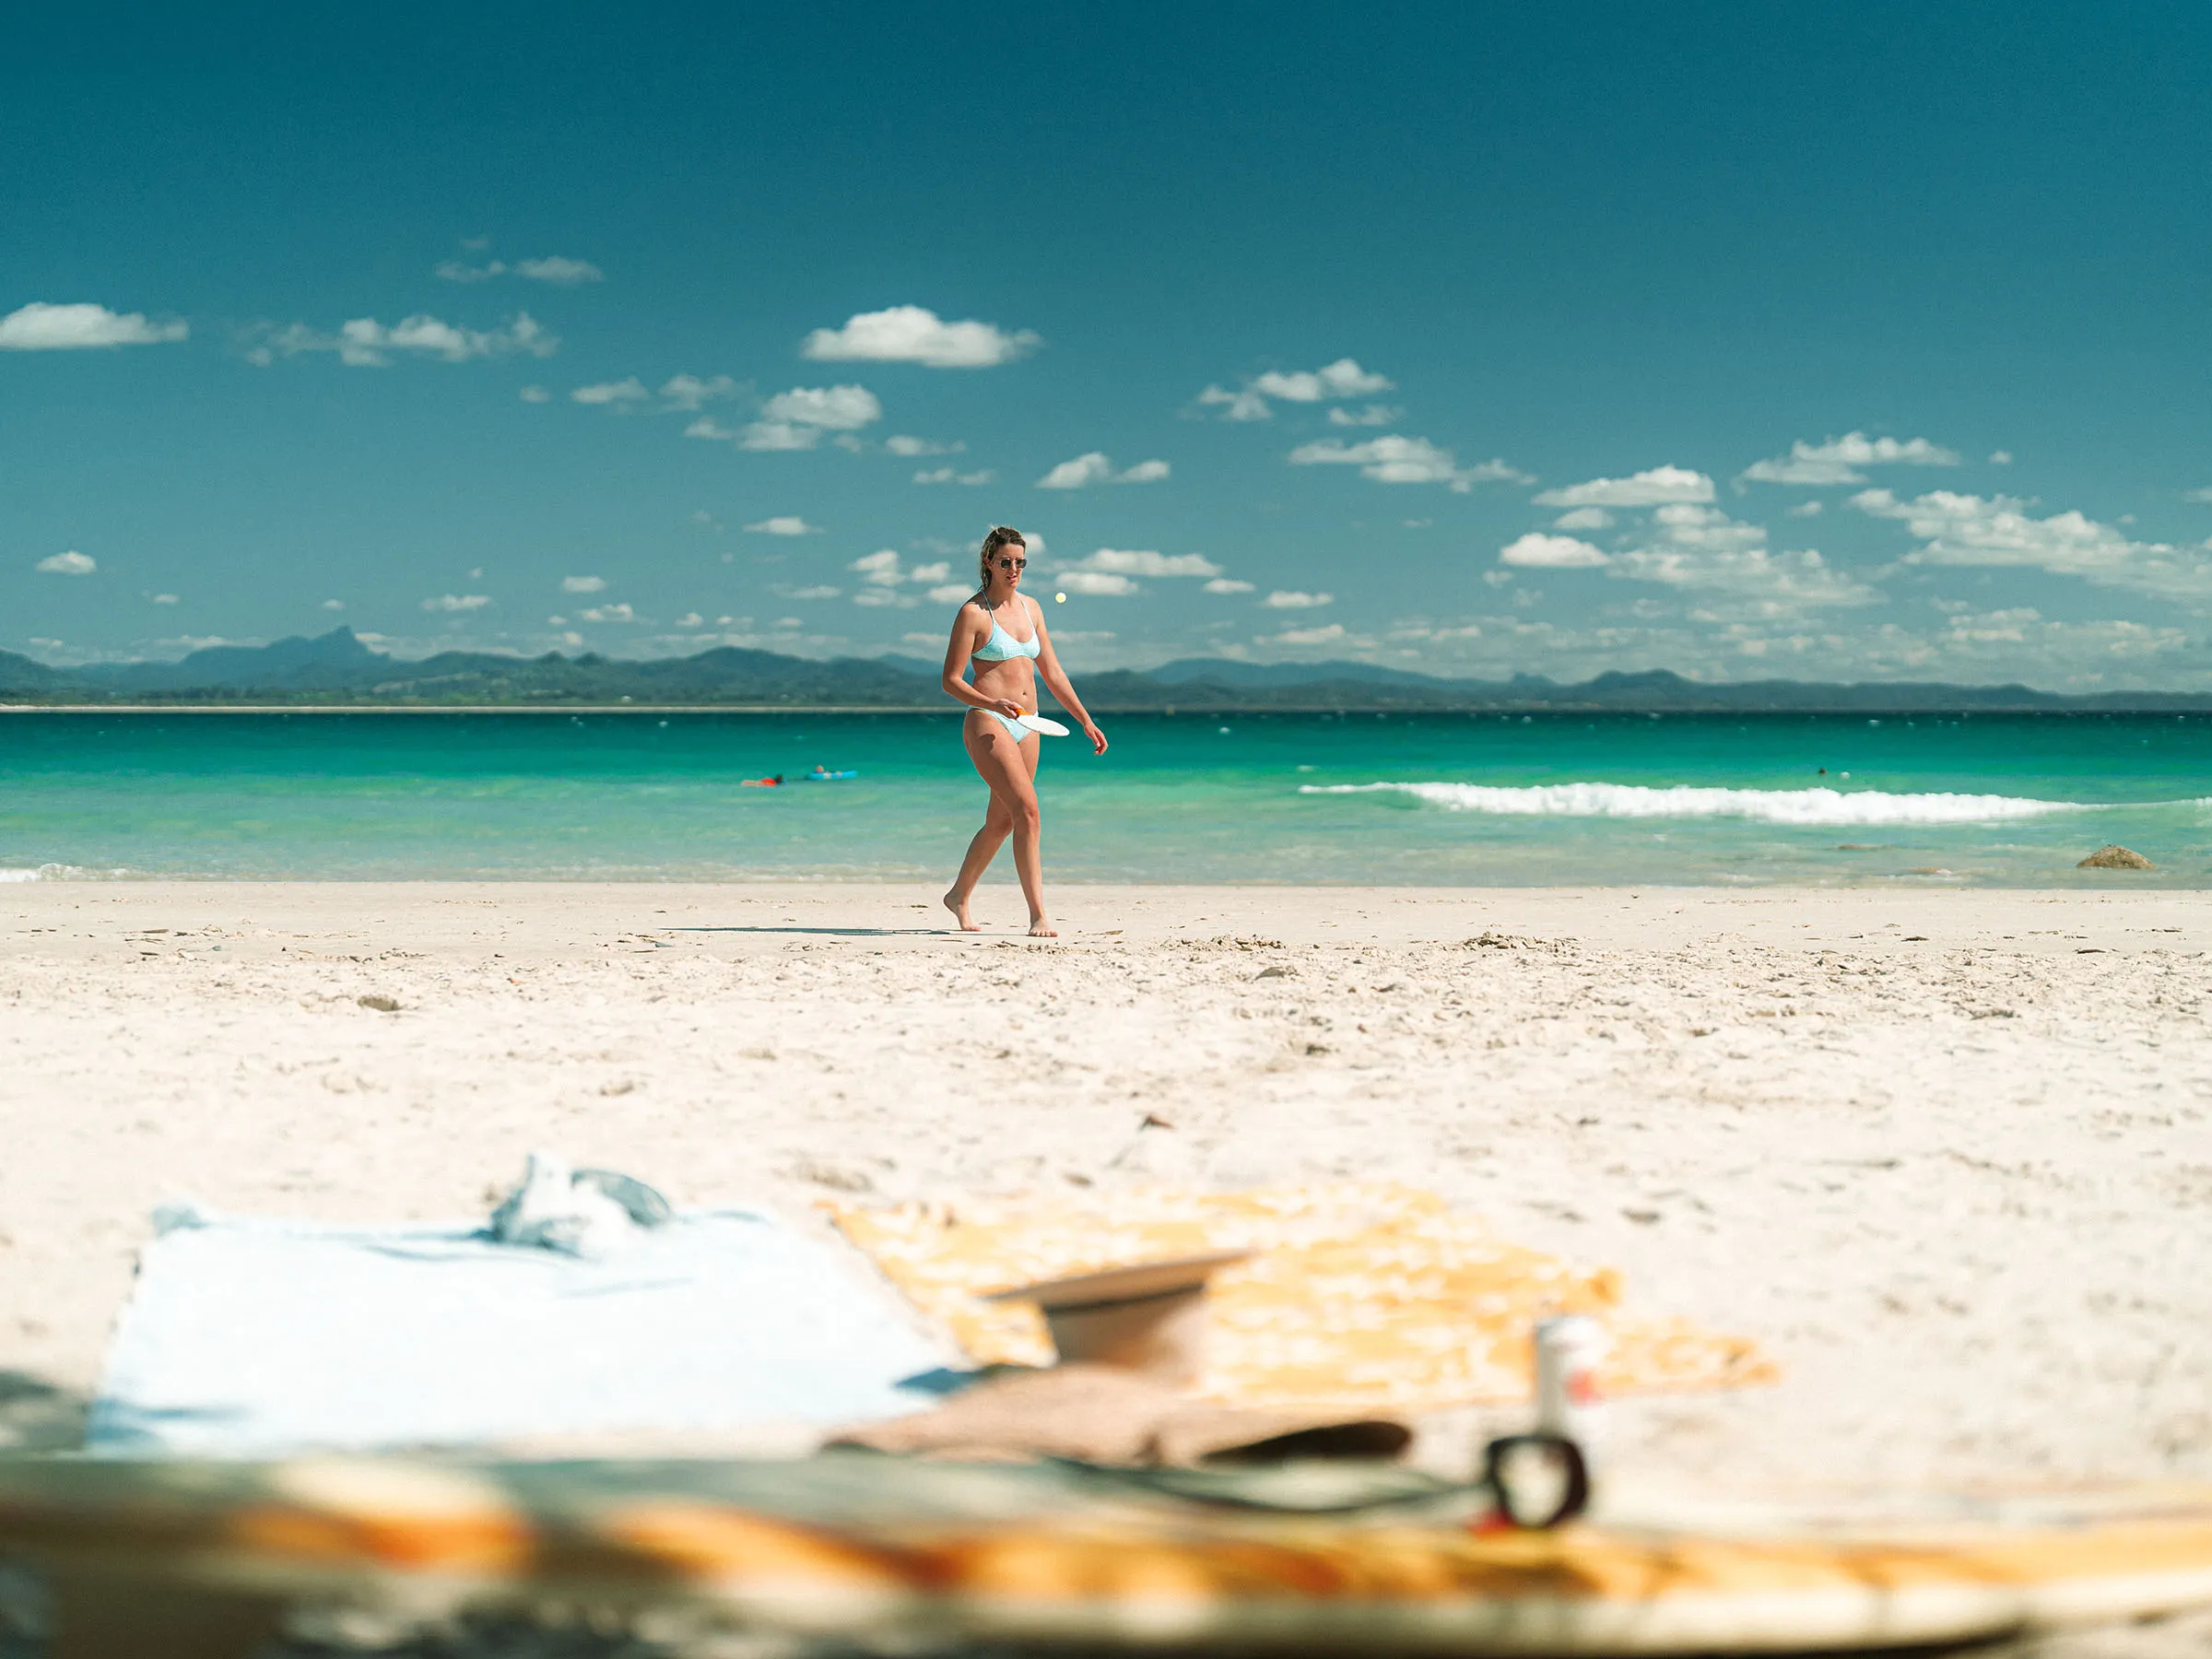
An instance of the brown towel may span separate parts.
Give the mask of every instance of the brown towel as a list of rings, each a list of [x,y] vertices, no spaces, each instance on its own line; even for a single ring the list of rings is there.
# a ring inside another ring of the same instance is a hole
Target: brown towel
[[[1131,1466],[1192,1466],[1206,1461],[1251,1463],[1299,1458],[1392,1458],[1404,1452],[1414,1437],[1407,1424],[1384,1418],[1347,1418],[1342,1414],[1232,1407],[1192,1400],[1135,1372],[1104,1365],[1070,1363],[1045,1370],[1015,1370],[973,1384],[938,1407],[913,1416],[842,1432],[830,1443],[959,1461],[1026,1461],[1047,1456]]]

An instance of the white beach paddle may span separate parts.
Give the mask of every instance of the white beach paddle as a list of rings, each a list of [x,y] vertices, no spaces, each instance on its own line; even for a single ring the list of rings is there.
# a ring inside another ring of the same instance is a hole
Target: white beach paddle
[[[1065,725],[1048,718],[1034,714],[1025,714],[1016,717],[1015,723],[1030,731],[1046,735],[1065,736],[1070,734]]]

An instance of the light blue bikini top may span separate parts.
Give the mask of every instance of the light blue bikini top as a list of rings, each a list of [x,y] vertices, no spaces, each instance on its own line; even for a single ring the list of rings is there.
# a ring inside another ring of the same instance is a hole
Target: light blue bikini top
[[[1040,652],[1040,636],[1034,632],[1029,641],[1018,641],[1006,632],[994,615],[992,634],[985,643],[972,651],[973,659],[994,663],[1016,657],[1036,658]]]

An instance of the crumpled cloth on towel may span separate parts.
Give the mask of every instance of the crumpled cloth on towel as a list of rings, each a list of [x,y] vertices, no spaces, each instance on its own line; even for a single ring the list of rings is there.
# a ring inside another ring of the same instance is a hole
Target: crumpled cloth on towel
[[[1180,1467],[1208,1462],[1260,1462],[1303,1458],[1392,1458],[1403,1453],[1415,1437],[1407,1424],[1386,1418],[1352,1418],[1339,1413],[1234,1407],[1191,1398],[1135,1372],[1102,1364],[1069,1363],[1044,1370],[1012,1370],[974,1383],[938,1408],[841,1432],[830,1443],[960,1461],[1025,1461],[1052,1457],[1104,1465]]]

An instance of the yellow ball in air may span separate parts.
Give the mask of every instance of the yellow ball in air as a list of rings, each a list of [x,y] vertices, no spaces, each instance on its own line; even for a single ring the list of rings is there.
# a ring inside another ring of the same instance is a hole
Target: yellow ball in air
[[[1054,595],[1055,603],[1065,604],[1066,596],[1065,592],[1056,592]]]

